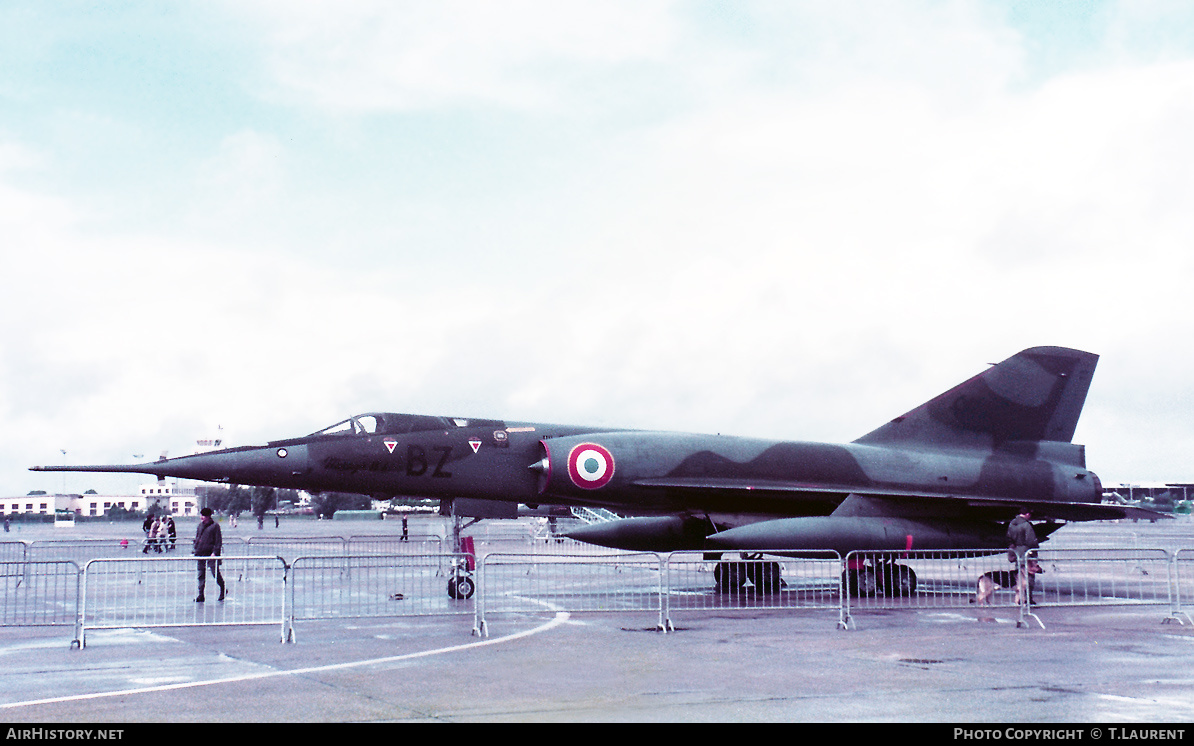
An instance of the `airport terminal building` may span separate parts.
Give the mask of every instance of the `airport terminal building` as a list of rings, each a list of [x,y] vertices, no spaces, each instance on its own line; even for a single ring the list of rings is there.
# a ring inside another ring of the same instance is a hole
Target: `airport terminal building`
[[[153,482],[141,486],[137,494],[130,495],[72,494],[32,494],[24,496],[0,498],[0,514],[7,516],[26,514],[52,515],[59,512],[69,512],[79,516],[99,517],[116,507],[133,512],[141,512],[156,506],[158,511],[185,516],[197,515],[199,507],[194,488],[179,488],[173,485]]]

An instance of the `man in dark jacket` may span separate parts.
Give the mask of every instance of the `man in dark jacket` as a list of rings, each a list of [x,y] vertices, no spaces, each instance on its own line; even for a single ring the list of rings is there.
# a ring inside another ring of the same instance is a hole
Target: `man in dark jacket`
[[[1033,525],[1030,520],[1032,514],[1026,508],[1009,523],[1007,534],[1009,545],[1009,560],[1017,564],[1017,585],[1015,602],[1019,604],[1022,599],[1031,602],[1029,594],[1034,583],[1037,566],[1035,559],[1026,560],[1027,552],[1037,548],[1039,544]]]
[[[1039,544],[1033,525],[1030,520],[1032,514],[1027,510],[1023,510],[1009,523],[1007,534],[1009,545],[1009,549],[1013,551],[1018,559],[1022,559],[1027,550],[1037,548]]]
[[[193,554],[198,557],[220,557],[222,549],[222,533],[219,525],[212,517],[212,509],[204,507],[200,512],[201,518],[193,544]],[[194,601],[201,603],[205,601],[205,594],[206,575],[209,570],[215,577],[220,590],[218,601],[225,601],[226,587],[218,559],[198,559],[198,595]]]

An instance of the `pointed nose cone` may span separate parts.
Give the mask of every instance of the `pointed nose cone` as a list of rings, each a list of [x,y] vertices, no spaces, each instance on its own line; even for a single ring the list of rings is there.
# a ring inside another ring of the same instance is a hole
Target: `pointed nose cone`
[[[301,486],[300,479],[309,472],[307,446],[300,445],[235,448],[135,465],[82,466],[70,467],[31,467],[35,471],[56,471],[151,474],[160,477],[174,477],[204,481],[283,487]]]
[[[290,445],[232,449],[172,459],[154,466],[167,467],[161,474],[205,481],[227,481],[242,484],[254,484],[283,487],[292,485],[295,480],[308,472],[307,446],[303,445]]]

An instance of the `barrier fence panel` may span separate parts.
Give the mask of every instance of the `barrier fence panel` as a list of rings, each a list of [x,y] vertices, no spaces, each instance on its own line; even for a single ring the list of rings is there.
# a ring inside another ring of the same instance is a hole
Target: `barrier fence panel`
[[[353,555],[368,554],[393,555],[426,555],[443,553],[443,536],[424,534],[410,534],[407,540],[403,540],[400,535],[387,535],[370,536],[350,536],[345,546],[345,553]]]
[[[293,537],[253,536],[248,539],[248,544],[245,550],[248,555],[261,555],[266,554],[277,555],[289,560],[299,556],[330,555],[347,555],[347,541],[339,536],[323,537]]]
[[[146,541],[143,535],[136,535],[126,539],[79,539],[34,541],[29,543],[27,557],[34,561],[71,560],[81,565],[91,559],[110,557],[127,557],[141,553],[146,547]],[[170,551],[168,541],[164,552],[151,552],[156,556],[162,554],[179,553],[178,547]],[[190,554],[190,542],[185,542],[185,553]]]
[[[216,558],[164,557],[90,560],[83,568],[82,603],[80,613],[83,646],[88,629],[137,627],[278,624],[284,636],[286,565],[280,557],[225,557]],[[198,567],[201,561],[207,573],[205,603],[196,603]],[[217,580],[208,567],[211,561],[218,561],[218,568],[226,582],[227,594],[225,601],[218,601],[219,590]]]
[[[1173,590],[1170,576],[1172,567],[1169,553],[1162,549],[1051,549],[1041,548],[1029,554],[1035,556],[1042,571],[1034,577],[1033,603],[1040,605],[1076,605],[1153,604],[1174,606]]]
[[[837,609],[839,623],[844,622],[840,592],[842,559],[839,554],[831,551],[806,553],[802,558],[782,557],[769,552],[753,553],[746,559],[733,559],[728,552],[719,560],[706,560],[703,551],[672,552],[667,559],[667,575],[666,622],[669,628],[673,612],[721,609]]]
[[[17,542],[0,542],[0,562],[15,563],[24,562],[27,558],[27,546],[25,542],[15,541]]]
[[[531,537],[528,542],[530,553],[539,555],[556,556],[582,556],[607,557],[625,554],[626,550],[616,549],[582,542],[555,534],[546,534]]]
[[[80,581],[79,565],[71,561],[50,561],[46,562],[1,562],[0,568],[0,626],[41,626],[76,625],[78,620]]]
[[[28,543],[27,558],[35,561],[70,560],[83,564],[92,559],[144,556],[156,557],[190,555],[193,546],[190,538],[178,537],[172,545],[168,539],[151,543],[141,534],[129,538],[49,540],[32,541]],[[225,554],[244,554],[245,543],[243,539],[225,537],[224,542]]]
[[[454,563],[463,566],[467,555],[436,554],[404,555],[356,555],[301,557],[294,561],[289,570],[290,622],[287,639],[294,640],[293,621],[346,618],[439,615],[473,615],[474,607],[471,598],[452,598],[448,587]]]
[[[556,556],[492,553],[480,558],[479,573],[476,632],[487,636],[487,617],[494,614],[541,612],[545,610],[577,612],[649,612],[657,616],[657,628],[664,629],[663,602],[663,559],[656,553],[627,553],[611,556]]]
[[[846,554],[841,579],[847,624],[852,624],[852,612],[871,609],[972,607],[979,611],[992,607],[1015,608],[1016,565],[1008,560],[1006,550],[975,549],[971,550],[859,551]]]
[[[1194,624],[1190,612],[1186,607],[1194,603],[1194,550],[1186,549],[1178,549],[1173,554],[1172,565],[1174,592],[1173,608],[1171,614],[1173,618],[1185,624]]]

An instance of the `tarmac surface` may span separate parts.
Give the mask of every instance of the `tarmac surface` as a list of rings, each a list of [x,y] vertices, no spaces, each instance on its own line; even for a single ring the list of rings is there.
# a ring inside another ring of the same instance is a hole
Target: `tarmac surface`
[[[295,643],[282,645],[277,627],[183,627],[92,631],[85,650],[70,649],[71,629],[0,627],[0,723],[276,722],[877,722],[944,723],[1194,723],[1194,628],[1162,622],[1168,609],[1152,606],[1038,609],[1046,629],[1017,627],[1014,608],[978,614],[968,609],[867,611],[855,617],[856,629],[839,630],[836,615],[810,610],[685,612],[672,633],[655,632],[653,617],[628,613],[553,613],[502,615],[485,639],[471,635],[473,617],[433,617],[302,623]],[[1073,526],[1059,531],[1051,547],[1068,531],[1076,544],[1194,545],[1194,523],[1167,522],[1153,526]],[[291,522],[267,532],[337,535],[395,531],[395,523]],[[24,527],[7,539],[96,535],[100,527],[66,529]],[[193,533],[192,523],[181,523],[180,537]]]

